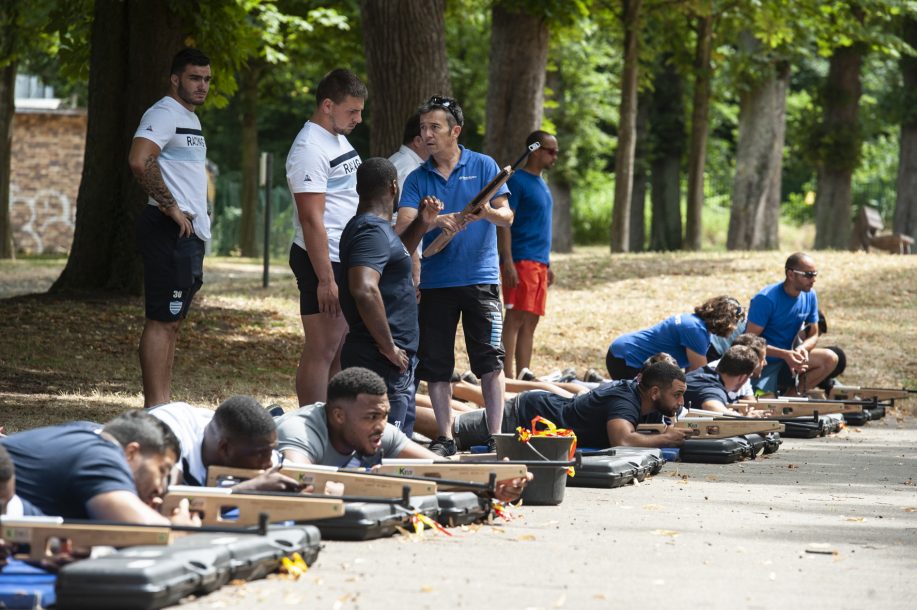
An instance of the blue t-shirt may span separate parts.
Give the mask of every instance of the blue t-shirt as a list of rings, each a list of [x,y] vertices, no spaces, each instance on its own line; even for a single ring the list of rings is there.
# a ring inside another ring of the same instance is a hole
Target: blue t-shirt
[[[510,190],[509,204],[515,215],[511,230],[511,249],[513,261],[529,260],[548,265],[552,238],[552,213],[553,201],[548,186],[540,175],[535,175],[523,170],[515,172],[506,185]]]
[[[686,408],[703,409],[703,403],[709,400],[717,401],[726,406],[734,401],[730,401],[725,387],[718,372],[709,366],[703,366],[686,374],[687,388],[684,395],[684,401]]]
[[[444,249],[434,256],[421,259],[421,288],[427,289],[500,283],[497,247],[496,226],[487,221],[475,221],[458,233]],[[446,181],[436,170],[432,156],[406,179],[400,201],[400,207],[418,208],[424,196],[435,196],[444,203],[443,213],[454,213],[462,211],[499,171],[496,162],[488,156],[460,147],[461,153],[460,160]],[[441,233],[441,229],[435,229],[424,235],[423,244],[424,249]],[[493,197],[510,194],[505,184]]]
[[[657,353],[663,352],[672,356],[681,368],[686,368],[689,364],[686,348],[705,356],[710,345],[710,335],[702,319],[694,314],[686,313],[668,317],[664,321],[649,328],[623,335],[615,339],[610,348],[613,356],[624,359],[627,366],[638,369],[642,367],[644,360]]]
[[[368,267],[380,273],[379,288],[393,340],[397,346],[411,353],[416,353],[419,339],[417,304],[412,275],[412,261],[410,255],[387,221],[373,214],[359,214],[348,222],[341,235],[340,247],[341,263],[345,270],[357,267]],[[372,345],[374,341],[359,313],[349,287],[349,282],[345,280],[339,288],[339,297],[343,313],[349,325],[348,342],[355,341]]]
[[[115,443],[100,436],[101,425],[88,422],[73,422],[68,424],[39,428],[14,434],[0,441],[9,453],[15,466],[17,495],[47,515],[83,519],[90,518],[85,504],[96,495],[114,491],[127,491],[137,494],[135,482],[122,448]]]
[[[783,288],[783,282],[778,282],[764,288],[752,298],[748,313],[748,322],[763,327],[761,335],[770,346],[782,349],[792,349],[796,336],[804,326],[818,322],[818,303],[815,291],[802,292],[796,297],[789,296]],[[768,362],[777,362],[779,358],[768,356]]]
[[[517,397],[517,415],[520,425],[526,429],[530,428],[531,420],[539,415],[549,420],[561,428],[571,429],[576,434],[578,446],[593,448],[604,448],[609,446],[607,431],[607,421],[615,419],[624,419],[636,426],[640,423],[662,423],[661,412],[645,416],[641,416],[641,403],[636,381],[630,380],[623,380],[605,383],[588,392],[569,398],[562,397],[552,393],[541,391],[524,392]]]

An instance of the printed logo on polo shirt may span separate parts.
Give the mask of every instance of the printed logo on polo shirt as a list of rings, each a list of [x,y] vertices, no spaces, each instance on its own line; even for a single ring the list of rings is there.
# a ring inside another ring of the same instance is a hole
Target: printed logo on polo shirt
[[[312,180],[310,175],[308,174],[306,174],[305,177],[304,182],[311,182]]]
[[[169,310],[172,315],[177,315],[180,313],[182,306],[182,301],[171,301],[169,304]]]
[[[151,132],[153,132],[154,131],[151,125],[148,125],[145,130]]]
[[[476,175],[470,175],[466,176],[461,176],[457,179],[459,180],[474,180],[478,178]]]

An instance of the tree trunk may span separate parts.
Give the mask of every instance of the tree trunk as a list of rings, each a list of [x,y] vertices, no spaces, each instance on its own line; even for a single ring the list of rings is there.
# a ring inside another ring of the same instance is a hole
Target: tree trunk
[[[708,136],[712,70],[711,63],[711,55],[713,32],[713,16],[697,18],[696,31],[697,36],[694,63],[694,85],[690,140],[688,158],[688,183],[686,224],[684,249],[699,250],[701,246],[702,226],[702,212],[704,201],[704,178],[707,140]]]
[[[852,176],[858,162],[860,146],[860,127],[858,117],[858,107],[861,91],[860,71],[866,47],[862,42],[849,46],[835,49],[830,60],[828,77],[822,94],[823,110],[821,158],[818,168],[815,205],[816,221],[815,249],[845,249],[849,246],[852,224]]]
[[[15,257],[12,241],[12,230],[10,216],[11,155],[12,137],[12,127],[15,113],[14,96],[14,90],[17,67],[16,61],[0,69],[0,259],[7,259]]]
[[[566,253],[573,252],[572,208],[572,191],[570,183],[558,176],[550,178],[549,186],[553,200],[552,231],[552,252]]]
[[[785,126],[785,107],[789,75],[789,69],[775,66],[772,72],[740,96],[740,105],[736,167],[732,193],[732,202],[726,248],[733,250],[761,249],[776,245],[780,195],[779,188]]]
[[[257,59],[251,59],[240,74],[239,85],[240,106],[242,111],[241,124],[241,161],[242,181],[241,192],[240,249],[243,257],[257,257],[257,225],[259,194],[259,152],[257,120],[258,88],[262,67]]]
[[[444,16],[445,0],[362,0],[361,5],[363,35],[370,94],[368,102],[372,124],[370,150],[372,156],[389,156],[401,146],[405,124],[416,108],[434,94],[452,95],[446,53]]]
[[[523,152],[525,139],[533,131],[541,127],[543,114],[546,66],[549,42],[549,31],[545,19],[522,11],[517,12],[498,2],[493,5],[484,151],[495,159],[500,166],[511,164]]]
[[[897,192],[893,226],[895,232],[917,238],[917,105],[917,59],[905,54],[899,62],[904,85],[905,98],[903,106],[905,113],[901,126],[899,145],[899,162],[896,193]],[[912,47],[917,47],[917,19],[905,19],[903,38]]]
[[[633,183],[631,201],[630,228],[629,242],[631,251],[636,252],[642,252],[645,248],[646,233],[645,222],[645,211],[646,190],[649,171],[648,121],[649,107],[652,94],[648,92],[641,92],[638,96],[638,106],[636,128],[636,138]]]
[[[615,185],[614,202],[610,234],[611,252],[628,252],[629,246],[630,204],[632,189],[636,128],[639,47],[639,17],[642,0],[622,0],[623,6],[625,40],[624,45],[624,65],[622,77],[619,128],[615,164]]]
[[[650,246],[652,250],[672,250],[680,248],[682,237],[680,175],[681,163],[685,145],[684,105],[683,100],[683,81],[671,60],[671,55],[663,55],[656,67],[652,104],[649,112],[650,138],[652,144],[651,185],[652,217]]]
[[[65,269],[51,288],[52,292],[65,293],[103,291],[126,294],[140,294],[142,286],[142,268],[135,244],[135,219],[148,198],[132,176],[127,160],[133,134],[144,111],[168,90],[168,75],[171,59],[183,44],[184,36],[180,22],[164,2],[106,2],[96,1],[91,36],[90,74],[87,136],[83,171],[77,200],[76,221],[72,248]]]

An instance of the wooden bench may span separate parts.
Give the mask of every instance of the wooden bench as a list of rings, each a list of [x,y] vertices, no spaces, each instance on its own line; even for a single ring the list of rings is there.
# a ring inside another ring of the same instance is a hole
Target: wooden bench
[[[869,206],[863,206],[860,211],[855,222],[851,238],[851,251],[864,250],[869,251],[873,249],[889,252],[895,254],[910,254],[914,239],[906,235],[895,233],[878,233],[884,230],[884,224],[878,210]]]

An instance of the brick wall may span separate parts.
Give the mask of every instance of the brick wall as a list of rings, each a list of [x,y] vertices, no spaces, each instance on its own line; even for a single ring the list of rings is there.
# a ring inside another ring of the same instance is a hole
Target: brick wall
[[[17,110],[13,123],[10,210],[14,246],[19,252],[32,254],[69,252],[73,236],[76,202],[82,171],[87,119],[85,111],[29,111]]]

